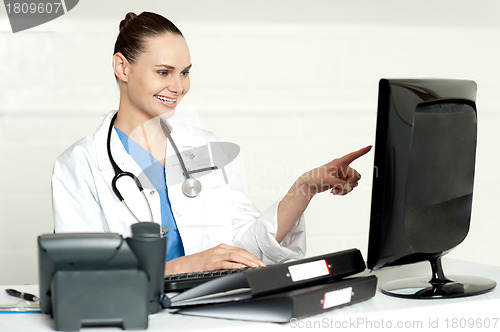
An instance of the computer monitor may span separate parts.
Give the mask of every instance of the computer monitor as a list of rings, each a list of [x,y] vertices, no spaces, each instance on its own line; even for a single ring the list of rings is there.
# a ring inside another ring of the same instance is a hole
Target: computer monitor
[[[399,297],[420,298],[436,298],[468,296],[488,292],[497,285],[494,281],[479,277],[458,276],[447,278],[442,269],[441,258],[466,238],[469,230],[473,192],[477,132],[476,95],[477,87],[475,81],[443,79],[382,79],[379,83],[379,92],[369,239],[367,267],[373,269],[425,261],[430,261],[433,274],[428,278],[417,277],[389,282],[381,287],[383,293]]]

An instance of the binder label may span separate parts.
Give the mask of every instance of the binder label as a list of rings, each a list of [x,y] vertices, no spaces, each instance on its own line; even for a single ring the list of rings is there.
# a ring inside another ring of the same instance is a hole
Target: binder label
[[[313,278],[331,274],[327,264],[326,260],[321,260],[294,265],[288,267],[289,273],[292,280],[294,282],[305,280]]]
[[[352,291],[352,287],[348,287],[348,288],[341,289],[328,292],[324,294],[323,305],[323,309],[327,309],[333,307],[348,303],[351,301]]]

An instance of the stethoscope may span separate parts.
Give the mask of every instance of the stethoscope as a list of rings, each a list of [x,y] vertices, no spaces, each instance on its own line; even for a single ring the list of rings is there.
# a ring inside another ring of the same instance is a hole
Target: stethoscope
[[[201,192],[202,186],[199,180],[190,175],[194,173],[208,171],[217,169],[217,166],[209,167],[193,171],[188,171],[181,155],[176,145],[171,136],[170,130],[163,119],[160,119],[160,124],[163,132],[167,137],[171,144],[174,150],[181,167],[185,179],[181,187],[184,194],[188,197],[194,198]],[[113,192],[135,217],[134,214],[126,203],[116,184],[119,179],[123,177],[129,177],[133,179],[139,191],[142,193],[143,197],[146,201],[149,211],[151,219],[152,221],[152,213],[151,208],[144,192],[144,190],[138,178],[132,173],[123,171],[116,163],[111,153],[111,136],[114,124],[118,113],[116,113],[111,120],[108,132],[107,143],[107,148],[108,156],[115,174],[111,183]],[[163,230],[161,234],[165,234]],[[168,228],[165,232],[168,232]]]
[[[182,157],[175,143],[172,138],[170,131],[164,120],[160,118],[160,125],[163,132],[167,137],[171,144],[179,161],[185,179],[181,187],[183,193],[188,197],[195,197],[201,192],[202,188],[201,182],[197,179],[192,177],[191,174],[194,172],[189,172],[186,167]],[[211,167],[204,170],[215,169],[217,167]],[[203,170],[196,170],[198,172]]]

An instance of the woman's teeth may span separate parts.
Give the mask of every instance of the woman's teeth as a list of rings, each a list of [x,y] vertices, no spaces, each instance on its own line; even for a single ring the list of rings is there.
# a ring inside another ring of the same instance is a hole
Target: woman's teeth
[[[177,100],[175,99],[169,98],[162,96],[156,95],[156,99],[157,98],[161,101],[168,103],[173,103]]]

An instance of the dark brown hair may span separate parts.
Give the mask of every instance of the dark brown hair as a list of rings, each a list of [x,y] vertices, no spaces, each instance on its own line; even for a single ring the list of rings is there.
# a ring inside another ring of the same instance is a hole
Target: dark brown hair
[[[178,35],[183,36],[181,32],[171,21],[160,15],[150,12],[142,12],[139,16],[132,12],[128,12],[126,16],[120,23],[119,27],[120,31],[116,41],[113,54],[120,52],[130,63],[134,63],[138,57],[144,50],[144,43],[146,38],[159,35],[168,32]]]

